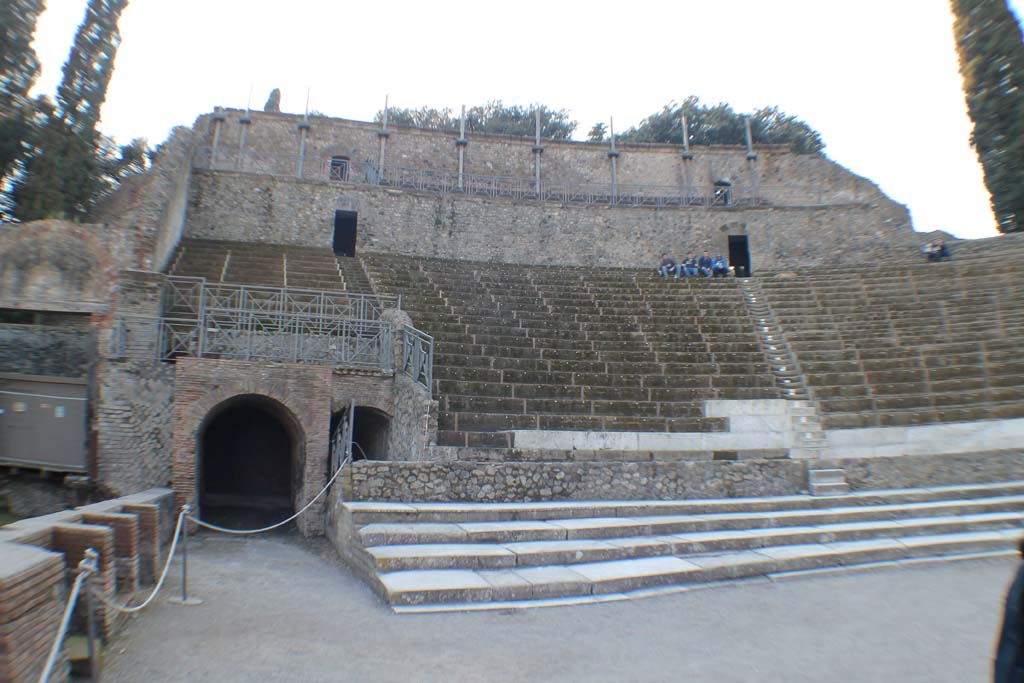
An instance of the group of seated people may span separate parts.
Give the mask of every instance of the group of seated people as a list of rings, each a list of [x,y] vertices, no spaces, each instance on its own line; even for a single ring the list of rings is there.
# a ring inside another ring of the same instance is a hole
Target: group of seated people
[[[671,274],[677,280],[680,276],[687,277],[727,277],[729,273],[729,266],[721,254],[717,254],[712,258],[707,250],[700,258],[696,258],[692,252],[680,263],[666,253],[662,253],[661,262],[658,269],[663,279],[668,279]]]
[[[948,249],[945,244],[943,239],[939,238],[937,241],[926,244],[922,250],[929,262],[938,262],[951,257]]]

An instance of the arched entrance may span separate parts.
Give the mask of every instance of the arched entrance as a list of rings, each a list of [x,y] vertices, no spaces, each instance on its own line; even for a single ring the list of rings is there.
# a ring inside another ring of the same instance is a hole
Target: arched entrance
[[[391,425],[391,417],[381,410],[366,406],[355,406],[352,430],[352,454],[353,460],[389,460],[388,447],[389,436]],[[334,435],[339,427],[339,422],[347,417],[344,412],[337,412],[332,415],[331,424],[331,434]]]
[[[291,414],[277,402],[263,396],[245,395],[232,398],[213,409],[204,421],[199,433],[199,500],[203,519],[234,528],[271,523],[292,514],[294,496],[301,478],[301,451],[303,441],[300,428]]]

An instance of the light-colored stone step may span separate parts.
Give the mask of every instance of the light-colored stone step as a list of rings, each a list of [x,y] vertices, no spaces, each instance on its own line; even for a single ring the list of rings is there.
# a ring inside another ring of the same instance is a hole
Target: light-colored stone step
[[[814,483],[810,484],[810,491],[811,495],[819,497],[828,497],[844,495],[849,491],[849,485],[845,482],[833,482],[831,483]]]
[[[1018,527],[1024,522],[1024,511],[968,515],[842,523],[816,526],[770,527],[740,530],[721,530],[658,536],[523,542],[496,544],[421,544],[376,546],[365,549],[379,572],[431,569],[482,569],[550,565],[565,565],[653,556],[686,555],[761,548],[776,545],[811,544],[924,535],[947,534]]]
[[[1002,482],[907,489],[859,491],[825,501],[811,496],[801,495],[771,497],[688,500],[572,501],[501,503],[348,502],[343,505],[356,527],[374,523],[407,522],[454,522],[564,519],[594,517],[633,517],[653,515],[697,515],[729,512],[816,509],[827,507],[846,507],[984,498],[996,496],[1024,496],[1024,481]]]
[[[808,479],[811,484],[821,484],[846,483],[845,471],[838,468],[826,468],[824,469],[813,469],[808,471]]]
[[[399,571],[381,574],[380,581],[388,601],[395,605],[421,605],[435,603],[534,600],[575,596],[625,594],[658,586],[691,584],[761,576],[777,573],[942,555],[949,556],[1011,548],[1021,533],[1014,529],[826,543],[783,545],[709,555],[648,557],[567,565],[482,570],[454,569]]]
[[[770,526],[810,526],[881,519],[908,519],[927,516],[961,515],[1024,510],[1024,494],[967,500],[948,500],[811,509],[803,508],[783,510],[725,512],[700,514],[593,517],[562,519],[448,523],[372,523],[364,526],[358,531],[363,547],[431,543],[473,543],[587,539],[686,533],[719,529],[754,529]],[[828,500],[842,501],[842,496]]]

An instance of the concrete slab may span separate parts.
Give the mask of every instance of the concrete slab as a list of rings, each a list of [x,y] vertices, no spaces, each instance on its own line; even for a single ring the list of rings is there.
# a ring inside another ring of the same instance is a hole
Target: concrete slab
[[[558,540],[566,538],[565,529],[559,525],[541,521],[522,520],[505,522],[470,522],[457,525],[462,531],[466,540],[479,543],[500,543],[531,540]]]
[[[420,544],[408,545],[375,546],[366,549],[376,562],[378,571],[393,571],[407,569],[490,568],[512,566],[516,565],[516,557],[513,552],[500,546],[485,544]]]
[[[543,567],[528,567],[515,569],[514,573],[531,584],[532,588],[532,598],[537,599],[563,597],[574,595],[587,595],[591,593],[592,584],[590,580],[573,569],[568,567],[558,566],[545,566]]]
[[[652,557],[609,562],[585,564],[574,566],[574,570],[594,583],[593,590],[594,594],[625,592],[642,587],[672,583],[686,583],[686,575],[699,576],[700,568],[694,564],[675,557]]]

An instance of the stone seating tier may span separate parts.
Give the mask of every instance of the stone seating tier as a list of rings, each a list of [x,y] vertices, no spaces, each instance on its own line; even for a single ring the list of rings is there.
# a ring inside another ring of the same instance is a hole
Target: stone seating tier
[[[363,257],[369,272],[387,293],[403,295],[403,307],[435,341],[435,394],[441,401],[438,441],[439,445],[511,447],[511,430],[637,431],[666,432],[721,431],[728,428],[727,419],[703,417],[703,401],[713,398],[777,398],[781,397],[742,295],[734,282],[662,282],[655,273],[631,269],[512,266],[373,255]]]

